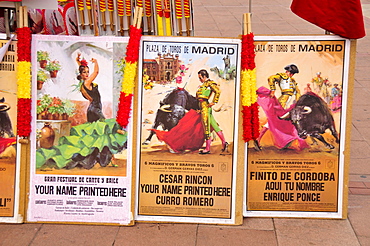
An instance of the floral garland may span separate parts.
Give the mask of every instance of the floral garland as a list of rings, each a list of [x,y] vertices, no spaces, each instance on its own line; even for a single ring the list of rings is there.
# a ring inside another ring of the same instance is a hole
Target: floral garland
[[[135,81],[137,73],[137,66],[139,55],[139,49],[140,41],[142,34],[142,30],[132,25],[130,27],[130,38],[128,44],[126,48],[126,55],[125,59],[126,63],[124,70],[124,73],[122,81],[122,88],[120,94],[118,110],[116,119],[117,119],[118,124],[125,128],[127,127],[129,121],[131,108],[131,104],[135,86]]]
[[[30,136],[31,130],[31,65],[31,31],[29,27],[23,27],[17,29],[18,45],[17,51],[18,55],[17,82],[18,107],[17,118],[17,135],[21,137],[26,138]]]
[[[242,35],[242,42],[241,65],[241,95],[243,119],[243,139],[245,142],[257,139],[259,135],[259,126],[258,109],[256,89],[256,69],[255,60],[254,41],[254,37],[253,33],[248,33],[250,34]]]

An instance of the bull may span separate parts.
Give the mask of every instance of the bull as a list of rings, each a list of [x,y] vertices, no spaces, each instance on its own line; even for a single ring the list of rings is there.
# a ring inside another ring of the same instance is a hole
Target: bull
[[[291,121],[297,130],[299,137],[305,139],[309,136],[317,139],[326,145],[325,146],[331,149],[334,149],[334,146],[329,143],[323,138],[322,134],[328,129],[330,130],[336,141],[336,143],[339,143],[339,139],[338,134],[335,128],[335,125],[333,117],[326,103],[319,96],[312,92],[308,92],[308,93],[301,96],[294,107],[288,112],[278,118]]]
[[[13,137],[15,136],[12,129],[12,124],[9,116],[7,112],[10,108],[10,105],[7,103],[5,101],[4,96],[1,100],[0,98],[0,137],[1,137],[5,138],[6,136],[5,135],[6,133],[8,138]]]
[[[193,109],[195,110],[199,110],[199,107],[197,99],[184,89],[180,87],[176,88],[166,95],[164,99],[160,101],[160,106],[156,113],[156,115],[152,129],[157,129],[159,125],[164,130],[170,130],[177,125],[179,121],[183,118],[187,110]],[[148,137],[143,143],[143,145],[148,145],[150,142],[154,134],[154,131],[151,131]]]

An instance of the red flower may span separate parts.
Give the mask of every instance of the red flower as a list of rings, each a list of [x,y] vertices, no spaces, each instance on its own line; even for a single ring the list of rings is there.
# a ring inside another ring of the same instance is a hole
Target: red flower
[[[86,67],[87,65],[88,67],[88,62],[84,59],[83,58],[80,62],[81,65]]]

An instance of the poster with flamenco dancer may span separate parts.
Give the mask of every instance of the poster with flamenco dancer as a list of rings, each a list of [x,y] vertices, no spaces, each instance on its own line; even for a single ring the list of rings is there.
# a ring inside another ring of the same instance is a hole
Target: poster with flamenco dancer
[[[139,81],[137,150],[137,194],[136,219],[144,221],[163,221],[178,222],[235,224],[241,221],[236,216],[236,178],[238,154],[244,155],[238,152],[239,81],[240,51],[240,39],[194,38],[156,37],[143,37],[139,62]]]
[[[122,38],[58,36],[34,35],[32,40],[33,88],[33,128],[31,138],[32,142],[28,213],[28,221],[39,222],[63,222],[129,224],[132,222],[131,209],[131,171],[130,138],[129,129],[123,129],[116,121],[119,94],[125,65],[124,60],[128,38]]]
[[[244,216],[342,218],[345,214],[343,205],[346,200],[344,189],[345,175],[345,158],[349,157],[347,127],[346,123],[348,108],[347,96],[349,92],[350,80],[350,41],[336,36],[325,36],[301,37],[297,36],[271,37],[256,36],[255,40],[257,91],[259,110],[259,118],[260,136],[255,140],[248,143],[246,160]]]

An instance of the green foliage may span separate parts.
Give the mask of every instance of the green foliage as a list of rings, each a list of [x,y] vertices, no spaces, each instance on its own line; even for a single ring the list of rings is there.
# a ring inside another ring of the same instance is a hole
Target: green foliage
[[[59,71],[61,68],[61,66],[59,62],[60,61],[55,60],[53,61],[48,62],[48,63],[45,68],[45,70],[50,71],[57,71],[55,70]]]
[[[42,82],[46,81],[48,77],[47,76],[47,75],[44,70],[39,69],[37,73],[37,81],[41,81]]]
[[[37,106],[37,114],[39,114],[45,111],[50,113],[53,114],[61,114],[65,113],[69,116],[73,116],[75,113],[76,107],[75,109],[75,104],[68,99],[63,99],[63,100],[57,97],[52,97],[48,94],[44,94],[38,101]]]
[[[49,57],[49,53],[47,51],[43,51],[39,50],[41,51],[37,51],[37,60],[38,62],[43,60],[47,60],[47,62],[50,58]]]
[[[36,168],[50,167],[50,163],[53,163],[53,168],[67,168],[69,164],[74,162],[74,156],[79,155],[81,159],[87,158],[90,155],[97,149],[99,151],[99,155],[102,155],[103,149],[108,148],[112,155],[121,151],[127,140],[127,133],[123,134],[118,133],[117,130],[121,128],[114,119],[106,119],[106,120],[83,124],[72,127],[70,132],[71,136],[62,136],[59,140],[59,144],[49,149],[45,149],[41,148],[36,151]]]
[[[49,96],[51,95],[45,94],[44,96],[40,98],[37,102],[37,114],[42,113],[42,112],[47,110],[48,106],[52,103],[52,97]]]

